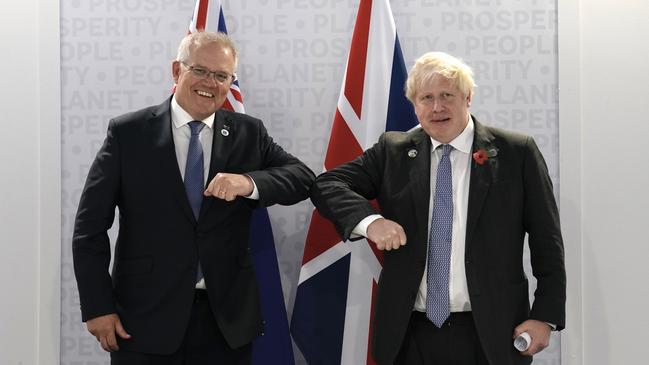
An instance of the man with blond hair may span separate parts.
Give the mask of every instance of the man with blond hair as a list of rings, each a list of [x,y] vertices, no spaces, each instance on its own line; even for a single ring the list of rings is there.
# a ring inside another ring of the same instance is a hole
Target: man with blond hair
[[[251,341],[262,333],[262,318],[257,287],[248,244],[252,209],[261,206],[294,204],[306,198],[314,176],[309,168],[274,143],[260,120],[246,115],[220,110],[233,80],[237,62],[236,48],[228,36],[221,33],[197,32],[184,38],[179,46],[177,59],[172,62],[172,73],[176,86],[175,94],[161,104],[120,116],[110,121],[106,138],[90,169],[77,212],[73,240],[73,257],[83,320],[104,350],[111,352],[111,364],[249,364]],[[112,275],[108,271],[111,253],[107,232],[113,221],[116,206],[119,210],[119,233],[116,241]]]
[[[384,252],[384,263],[378,286],[372,336],[372,353],[377,364],[415,365],[419,364],[512,365],[530,364],[533,355],[548,346],[551,330],[564,328],[566,287],[563,247],[558,212],[545,162],[532,137],[486,126],[469,113],[474,83],[471,69],[459,59],[441,52],[423,54],[415,63],[406,82],[406,95],[413,105],[421,128],[406,132],[386,132],[376,144],[355,160],[317,176],[310,197],[322,215],[331,220],[344,240],[364,236]],[[528,297],[528,283],[523,267],[524,237],[528,234],[532,268],[538,283],[531,309]],[[529,348],[520,352],[513,347],[513,339],[524,332],[531,337]],[[380,213],[368,201],[378,200]]]

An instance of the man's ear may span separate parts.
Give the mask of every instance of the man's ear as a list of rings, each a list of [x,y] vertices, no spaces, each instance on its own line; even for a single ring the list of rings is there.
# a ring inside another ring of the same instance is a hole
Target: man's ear
[[[175,60],[173,61],[172,62],[172,73],[173,79],[175,83],[178,83],[178,79],[180,74],[180,62]]]
[[[467,107],[470,107],[471,105],[472,97],[472,93],[470,92],[467,97],[466,99],[467,103]]]

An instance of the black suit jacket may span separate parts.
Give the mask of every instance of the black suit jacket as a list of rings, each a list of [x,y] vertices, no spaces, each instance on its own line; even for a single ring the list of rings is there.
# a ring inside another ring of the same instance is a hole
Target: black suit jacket
[[[523,357],[512,346],[513,327],[530,318],[555,324],[562,330],[565,320],[565,296],[566,284],[562,240],[559,224],[559,216],[545,162],[533,138],[485,126],[476,121],[473,150],[497,151],[497,155],[481,165],[472,160],[471,169],[465,249],[466,274],[475,325],[487,358],[493,365],[529,364],[532,357]],[[430,137],[420,128],[408,133],[388,132],[381,136],[379,142],[354,161],[320,175],[311,190],[312,200],[322,215],[333,221],[342,239],[348,239],[354,227],[365,217],[376,212],[367,200],[377,199],[383,216],[402,225],[407,235],[407,244],[399,249],[384,252],[384,266],[379,280],[373,329],[373,355],[378,364],[392,364],[401,346],[425,267],[428,236],[428,214],[430,194]],[[531,309],[528,298],[528,282],[523,269],[523,248],[525,234],[528,233],[533,271],[538,283]],[[414,149],[419,153],[411,158],[408,152]]]
[[[110,313],[118,313],[131,339],[119,342],[120,348],[142,352],[165,354],[175,351],[181,343],[191,312],[198,263],[200,259],[213,313],[226,340],[234,348],[248,343],[263,331],[258,292],[248,246],[251,213],[254,208],[278,203],[288,205],[306,198],[314,176],[310,169],[273,142],[260,120],[244,115],[221,110],[215,112],[214,135],[208,182],[219,172],[245,173],[252,177],[258,188],[260,199],[255,201],[240,197],[231,202],[210,197],[204,199],[198,220],[194,217],[185,192],[175,152],[171,129],[170,103],[170,98],[164,103],[118,117],[110,121],[107,136],[90,169],[77,212],[73,240],[73,256],[83,321]],[[112,276],[108,270],[111,257],[107,231],[113,222],[115,207],[119,207],[119,233],[116,241]],[[226,137],[221,132],[224,128],[230,131]]]

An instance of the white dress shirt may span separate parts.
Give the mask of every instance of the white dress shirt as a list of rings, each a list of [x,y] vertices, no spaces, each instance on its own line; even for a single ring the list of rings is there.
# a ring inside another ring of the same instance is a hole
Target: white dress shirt
[[[184,180],[185,169],[191,133],[191,129],[188,123],[194,120],[177,102],[174,96],[171,102],[172,135],[178,164],[183,182]],[[208,174],[211,158],[213,135],[213,127],[215,114],[212,114],[202,121],[206,126],[202,128],[199,134],[199,138],[203,151],[204,179],[204,186],[207,182]]]
[[[449,156],[452,170],[453,206],[452,241],[449,286],[450,312],[470,311],[471,307],[465,271],[465,255],[466,221],[467,217],[470,176],[471,156],[474,133],[474,124],[470,117],[466,128],[449,144],[454,147]],[[430,228],[436,184],[437,166],[441,157],[441,150],[436,149],[441,143],[431,138],[432,145],[431,149],[430,196],[428,222],[428,235],[430,235]],[[427,285],[427,261],[413,309],[424,313],[426,309]],[[367,237],[367,227],[374,221],[383,216],[376,214],[364,218],[353,230],[354,235]]]
[[[176,156],[182,179],[184,180],[185,169],[191,133],[191,129],[188,123],[194,120],[177,102],[173,96],[171,104],[172,136],[175,148]],[[199,138],[203,151],[204,179],[204,185],[207,184],[208,175],[211,158],[212,145],[214,130],[213,131],[215,115],[214,113],[201,121],[207,126],[202,128],[199,134]],[[245,198],[259,200],[259,193],[255,182],[250,178],[253,184],[253,193]],[[195,286],[199,289],[204,289],[206,288],[204,279],[201,279]]]
[[[474,133],[474,123],[469,117],[469,123],[462,133],[449,143],[453,148],[450,154],[452,172],[453,206],[453,213],[451,255],[449,282],[449,290],[450,312],[457,312],[470,311],[471,307],[465,271],[465,249],[466,229],[470,176],[471,156]],[[430,236],[430,229],[436,184],[437,167],[442,154],[441,149],[436,149],[441,143],[431,138],[432,145],[431,150],[431,164],[430,185],[431,189],[429,206],[428,225],[428,231]],[[415,303],[414,310],[426,312],[427,282],[427,261]]]

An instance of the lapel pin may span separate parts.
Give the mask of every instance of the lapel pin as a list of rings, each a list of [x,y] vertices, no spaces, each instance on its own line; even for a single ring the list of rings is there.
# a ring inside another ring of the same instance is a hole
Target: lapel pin
[[[478,165],[482,165],[486,162],[491,158],[496,157],[497,155],[498,150],[494,148],[492,148],[487,151],[486,152],[483,148],[478,150],[472,155],[474,160]]]
[[[410,149],[407,154],[408,154],[408,157],[413,158],[415,158],[416,157],[418,153],[416,149]]]
[[[229,125],[225,124],[224,123],[223,127],[220,132],[225,137],[229,136],[229,129],[230,129]]]

